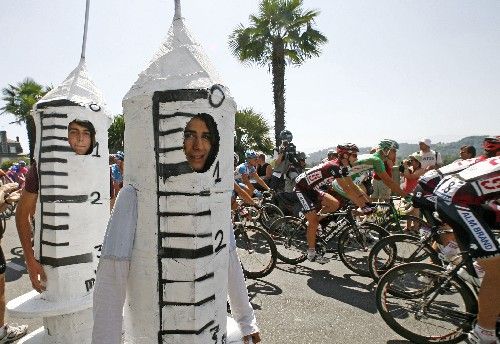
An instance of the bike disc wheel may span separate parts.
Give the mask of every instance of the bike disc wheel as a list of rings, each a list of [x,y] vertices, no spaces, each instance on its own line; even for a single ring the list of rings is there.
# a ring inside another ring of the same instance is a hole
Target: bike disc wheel
[[[277,252],[275,244],[271,236],[263,229],[259,227],[247,225],[247,226],[238,228],[235,233],[237,252],[241,262],[244,273],[247,278],[261,278],[270,274],[276,265],[277,259]]]
[[[371,223],[365,223],[356,227],[351,225],[344,229],[340,234],[338,240],[338,253],[341,260],[348,269],[362,276],[369,276],[368,259],[370,249],[383,237],[388,235],[386,231],[381,227]]]
[[[371,248],[368,259],[370,276],[376,281],[386,272],[393,267],[403,264],[413,262],[423,262],[427,260],[434,263],[439,264],[439,259],[436,253],[429,244],[422,243],[419,238],[411,235],[403,234],[394,234],[381,239]]]
[[[290,216],[286,216],[277,220],[272,224],[271,232],[276,245],[278,258],[282,261],[286,263],[295,265],[305,261],[307,257],[306,227],[300,219]]]
[[[432,264],[420,263],[410,263],[395,267],[387,272],[380,280],[376,292],[376,301],[377,309],[388,326],[400,335],[413,342],[425,344],[432,343],[458,343],[465,339],[472,326],[477,314],[477,302],[473,293],[463,280],[455,276],[441,288],[448,275],[445,269]]]

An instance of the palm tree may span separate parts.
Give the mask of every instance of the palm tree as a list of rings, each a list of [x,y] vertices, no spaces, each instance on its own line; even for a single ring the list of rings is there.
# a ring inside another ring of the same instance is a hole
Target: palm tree
[[[33,159],[34,149],[36,138],[35,123],[31,113],[31,111],[36,102],[42,98],[51,88],[42,86],[30,78],[26,78],[16,86],[12,85],[2,89],[3,98],[1,99],[6,103],[0,110],[2,111],[0,114],[8,113],[12,114],[16,117],[16,121],[12,123],[26,123],[26,127],[29,144],[29,157],[31,161]]]
[[[259,15],[250,15],[249,19],[251,23],[249,27],[245,27],[241,24],[233,31],[229,38],[229,45],[232,53],[242,62],[255,63],[262,66],[270,64],[273,78],[273,91],[275,111],[275,136],[276,144],[279,144],[279,134],[285,127],[285,68],[286,64],[300,65],[306,60],[314,56],[319,56],[321,45],[327,42],[327,38],[320,32],[313,28],[314,20],[321,12],[314,10],[302,10],[303,0],[262,0],[259,6]]]
[[[242,160],[244,156],[244,152],[249,149],[253,150],[260,151],[266,154],[271,154],[273,149],[272,141],[269,136],[270,126],[261,114],[257,113],[251,108],[247,108],[242,110],[237,111],[235,117],[234,150],[239,156],[240,160]]]

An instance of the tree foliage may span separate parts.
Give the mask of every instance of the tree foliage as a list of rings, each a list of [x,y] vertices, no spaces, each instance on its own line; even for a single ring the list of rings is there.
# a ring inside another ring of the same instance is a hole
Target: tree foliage
[[[269,135],[271,128],[261,114],[257,113],[251,108],[247,108],[236,112],[235,127],[234,149],[242,162],[245,150],[253,150],[262,152],[266,154],[271,154],[273,149],[273,143]]]
[[[0,114],[9,113],[14,115],[18,124],[25,123],[26,127],[30,152],[29,153],[30,160],[32,160],[36,138],[35,124],[31,112],[35,103],[43,97],[51,88],[37,83],[31,78],[25,78],[24,80],[16,85],[9,84],[8,87],[2,88],[2,100],[6,103],[0,110],[2,111]]]
[[[303,0],[261,0],[258,14],[249,16],[250,24],[247,28],[241,24],[235,28],[229,38],[229,46],[232,54],[244,63],[254,63],[261,66],[270,65],[273,79],[273,94],[275,110],[275,140],[278,145],[278,135],[285,127],[285,68],[286,64],[300,65],[309,58],[320,55],[320,46],[327,42],[327,38],[319,31],[313,27],[314,21],[320,12],[315,10],[303,10]]]
[[[113,121],[108,130],[108,148],[110,152],[124,151],[124,139],[125,123],[123,114],[119,114],[113,118]]]

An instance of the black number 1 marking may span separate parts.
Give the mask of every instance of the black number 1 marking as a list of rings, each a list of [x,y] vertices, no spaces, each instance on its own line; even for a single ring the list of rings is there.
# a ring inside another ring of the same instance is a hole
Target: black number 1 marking
[[[221,182],[220,173],[220,168],[219,161],[217,161],[213,174],[213,177],[216,177],[215,182],[216,183],[217,183]]]
[[[95,154],[91,155],[95,157],[100,157],[99,152],[99,142],[96,142],[95,147],[94,145],[95,149]]]

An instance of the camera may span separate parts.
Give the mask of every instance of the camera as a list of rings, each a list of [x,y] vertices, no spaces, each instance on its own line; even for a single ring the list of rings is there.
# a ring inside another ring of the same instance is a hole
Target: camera
[[[398,168],[400,173],[404,173],[405,169],[404,163],[405,165],[406,161],[405,159],[403,162],[402,160],[399,166],[399,168]]]

